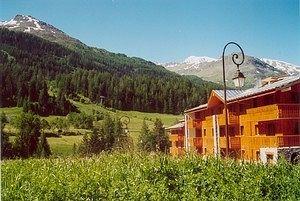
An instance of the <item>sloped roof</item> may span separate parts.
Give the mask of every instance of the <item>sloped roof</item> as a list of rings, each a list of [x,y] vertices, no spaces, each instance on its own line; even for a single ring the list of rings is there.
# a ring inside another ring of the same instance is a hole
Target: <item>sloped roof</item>
[[[167,128],[166,127],[167,130],[180,128],[184,127],[184,122],[179,122],[181,123],[178,123],[174,125]]]
[[[296,75],[298,76],[292,76],[284,77],[277,81],[272,83],[270,83],[261,87],[255,87],[250,89],[244,90],[226,90],[227,100],[228,102],[248,97],[266,92],[291,86],[293,84],[297,82],[300,82],[300,75]],[[222,90],[213,90],[214,93],[223,101],[224,99],[224,91]],[[189,109],[184,112],[190,112],[196,110],[202,109],[207,107],[208,104],[205,104]]]
[[[246,90],[228,90],[226,91],[227,97],[227,101],[232,101],[243,98],[266,92],[273,90],[278,89],[285,87],[287,87],[294,83],[298,81],[299,83],[300,79],[300,76],[288,76],[290,77],[285,77],[273,83],[268,84],[261,87],[256,87]],[[224,94],[223,90],[213,90],[223,101],[224,99]]]
[[[195,110],[202,109],[207,107],[207,103],[205,104],[203,104],[193,108],[186,110],[184,111],[186,112],[190,112]]]

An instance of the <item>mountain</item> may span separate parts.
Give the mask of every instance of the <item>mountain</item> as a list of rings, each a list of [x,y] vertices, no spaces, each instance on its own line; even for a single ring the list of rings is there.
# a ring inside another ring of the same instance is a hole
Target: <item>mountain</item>
[[[14,19],[1,23],[0,32],[0,107],[22,106],[27,109],[42,115],[54,114],[59,115],[65,115],[69,112],[75,110],[67,99],[81,100],[82,96],[88,97],[92,102],[97,103],[103,102],[104,106],[125,110],[131,110],[177,114],[188,108],[207,102],[207,95],[213,89],[221,87],[214,83],[190,76],[182,76],[166,69],[164,67],[137,57],[128,57],[124,54],[110,52],[104,49],[90,47],[71,37],[56,28],[33,17],[29,16],[17,15]]]
[[[246,76],[246,86],[251,87],[255,85],[260,80],[266,77],[273,76],[279,76],[294,75],[300,73],[300,68],[294,65],[284,62],[274,60],[266,59],[259,59],[251,56],[245,55],[244,63],[240,67],[241,72]],[[212,81],[218,83],[222,83],[222,59],[216,59],[208,57],[201,57],[191,56],[186,59],[182,62],[171,62],[163,64],[166,68],[182,75],[195,75],[205,80]],[[230,81],[233,77],[236,70],[236,65],[232,61],[232,56],[228,54],[225,58],[226,78]],[[228,86],[233,86],[233,82],[228,82]],[[239,54],[239,58],[241,58],[241,54]]]
[[[85,45],[79,40],[71,37],[59,29],[47,23],[37,19],[29,15],[28,16],[24,15],[16,15],[12,20],[0,22],[0,27],[2,27],[15,31],[19,31],[28,33],[33,34],[40,37],[50,41],[70,46],[74,46],[78,45],[80,46]]]
[[[300,73],[300,66],[299,66],[282,61],[270,59],[262,58],[261,60],[266,63],[284,72],[289,75],[292,75]]]

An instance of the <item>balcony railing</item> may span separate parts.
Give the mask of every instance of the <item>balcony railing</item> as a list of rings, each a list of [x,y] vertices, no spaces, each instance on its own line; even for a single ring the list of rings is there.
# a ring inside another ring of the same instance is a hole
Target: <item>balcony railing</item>
[[[238,124],[239,119],[238,116],[231,113],[228,115],[228,124],[232,125],[234,124]],[[225,118],[224,114],[222,114],[218,116],[218,120],[220,125],[225,125]]]
[[[279,118],[285,118],[300,117],[300,104],[280,104],[278,105],[279,113]]]
[[[191,128],[201,128],[202,124],[202,121],[200,120],[188,120],[188,127]]]
[[[236,149],[242,148],[241,147],[241,138],[238,136],[234,136],[236,137],[229,137],[229,148]],[[226,148],[226,137],[220,137],[220,147],[222,148]]]
[[[290,136],[278,136],[278,143],[279,147],[295,146],[300,146],[300,135],[292,135]]]
[[[253,149],[257,149],[267,147],[283,147],[300,146],[300,135],[287,135],[283,136],[260,136],[246,137],[242,137],[242,144],[250,147]]]
[[[241,141],[240,137],[229,137],[229,144],[230,148],[235,149],[241,148]]]
[[[273,105],[268,105],[255,108],[247,109],[247,116],[244,116],[245,120],[246,120],[246,118],[261,120],[271,119],[286,118],[299,118],[300,116],[300,104],[271,104]]]

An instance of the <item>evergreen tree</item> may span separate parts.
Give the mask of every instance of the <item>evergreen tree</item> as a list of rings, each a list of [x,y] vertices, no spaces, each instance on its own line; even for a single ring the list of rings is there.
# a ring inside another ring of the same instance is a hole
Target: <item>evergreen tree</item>
[[[156,151],[160,151],[163,152],[168,153],[170,145],[169,137],[168,136],[165,131],[162,121],[160,119],[156,118],[154,125],[153,134],[155,139],[156,145]]]
[[[37,152],[38,152],[38,155],[42,157],[49,157],[51,154],[51,150],[47,140],[46,135],[45,133],[42,133],[40,139]]]
[[[9,122],[8,121],[7,117],[3,111],[0,115],[0,121],[1,131],[0,129],[1,137],[1,159],[5,158],[9,158],[13,157],[13,152],[12,145],[9,141],[9,136],[4,131],[5,124]]]
[[[15,145],[18,156],[23,157],[29,157],[34,155],[37,153],[37,149],[39,141],[40,133],[40,120],[38,116],[34,115],[31,113],[23,113],[16,119],[16,124],[19,130],[19,132],[15,142]]]
[[[155,149],[156,145],[154,136],[152,132],[150,131],[148,126],[145,120],[143,120],[143,123],[139,138],[138,147],[142,150],[151,151],[155,151]]]
[[[39,111],[41,115],[49,115],[50,112],[48,111],[49,103],[49,98],[47,85],[44,81],[44,83],[40,92],[38,101],[39,105]]]

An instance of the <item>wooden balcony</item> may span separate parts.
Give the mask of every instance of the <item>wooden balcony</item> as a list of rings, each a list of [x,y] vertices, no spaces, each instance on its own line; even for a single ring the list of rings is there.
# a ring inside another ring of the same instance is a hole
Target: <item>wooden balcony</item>
[[[292,135],[290,136],[279,136],[278,139],[278,143],[279,147],[285,147],[296,146],[300,146],[300,135]]]
[[[278,114],[279,118],[291,118],[295,117],[298,118],[300,117],[300,104],[279,104],[278,107],[279,112]]]
[[[286,135],[284,136],[258,136],[246,137],[242,137],[242,145],[245,146],[246,146],[252,149],[257,149],[267,147],[283,147],[300,146],[300,135]]]
[[[201,128],[202,124],[202,121],[200,120],[188,120],[188,128]]]
[[[240,136],[237,136],[233,137],[229,137],[229,148],[234,149],[240,149],[241,147],[241,140]],[[220,147],[222,148],[226,148],[226,137],[220,137]]]
[[[264,120],[276,119],[287,118],[300,118],[300,104],[273,104],[271,105],[263,106],[255,108],[247,109],[247,115],[243,115],[243,120],[252,120],[254,119],[259,121]]]
[[[238,116],[230,113],[228,116],[228,124],[231,125],[237,124],[239,123],[239,119]],[[219,126],[220,125],[225,125],[225,118],[224,114],[220,114],[222,115],[218,115]]]
[[[193,146],[198,147],[203,147],[203,141],[202,137],[196,137],[194,138],[193,139]]]
[[[230,148],[234,149],[238,149],[241,148],[241,138],[239,137],[229,137],[229,144]]]

